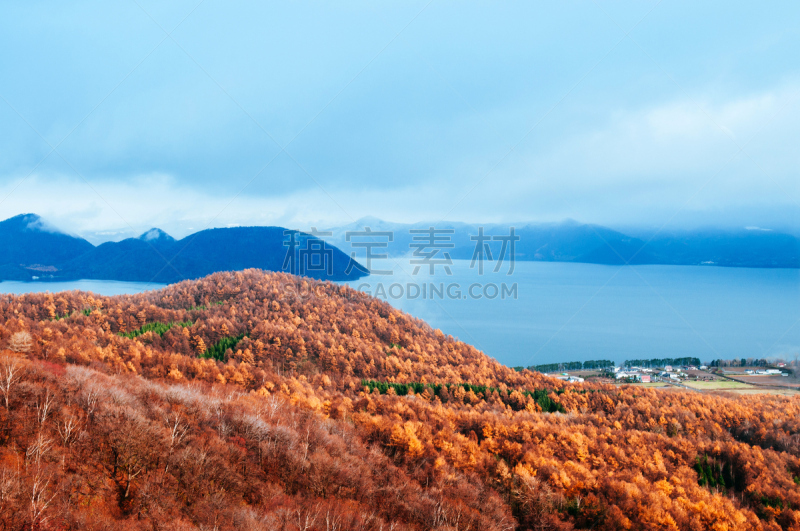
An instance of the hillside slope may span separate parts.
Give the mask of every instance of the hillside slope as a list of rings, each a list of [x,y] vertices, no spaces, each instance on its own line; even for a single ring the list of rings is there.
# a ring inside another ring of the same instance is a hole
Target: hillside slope
[[[22,214],[0,222],[0,246],[3,250],[0,260],[0,279],[13,280],[30,280],[32,276],[45,276],[56,271],[56,266],[88,252],[93,248],[92,244],[83,239],[55,231],[46,226],[36,214]]]
[[[800,400],[772,395],[749,398],[604,385],[566,384],[529,371],[517,372],[375,299],[342,286],[249,270],[212,276],[133,296],[100,297],[78,292],[0,297],[0,384],[0,437],[0,519],[7,529],[408,529],[799,529],[800,520]]]

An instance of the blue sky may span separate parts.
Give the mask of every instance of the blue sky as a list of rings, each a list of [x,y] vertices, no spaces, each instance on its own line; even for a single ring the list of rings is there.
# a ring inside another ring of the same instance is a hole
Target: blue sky
[[[397,221],[553,221],[569,218],[618,226],[688,227],[708,224],[800,229],[800,151],[799,5],[716,2],[453,2],[438,0],[391,2],[222,2],[218,0],[167,2],[137,0],[114,2],[3,2],[0,11],[0,155],[0,217],[35,211],[58,225],[96,240],[116,239],[157,225],[178,236],[207,227],[240,224],[337,225],[369,215]]]

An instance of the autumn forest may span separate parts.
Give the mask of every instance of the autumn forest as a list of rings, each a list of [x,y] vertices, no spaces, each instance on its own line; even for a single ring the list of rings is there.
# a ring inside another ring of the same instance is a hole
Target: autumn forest
[[[0,296],[0,528],[4,530],[284,530],[288,531],[381,530],[560,530],[575,529],[800,530],[800,400],[791,396],[715,394],[591,383],[566,383],[529,370],[516,371],[376,299],[345,286],[256,270],[213,275],[137,295],[103,297],[83,292]]]

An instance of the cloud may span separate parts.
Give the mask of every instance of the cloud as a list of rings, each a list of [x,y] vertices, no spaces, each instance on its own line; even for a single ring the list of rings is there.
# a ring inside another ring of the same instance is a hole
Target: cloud
[[[622,109],[610,113],[602,127],[582,131],[563,140],[548,153],[533,153],[531,163],[542,171],[568,176],[588,186],[602,186],[637,182],[641,180],[676,182],[702,174],[710,176],[742,148],[751,156],[760,157],[760,145],[767,141],[776,148],[772,153],[782,157],[784,164],[781,173],[795,174],[797,158],[789,133],[798,134],[800,128],[796,119],[800,84],[792,84],[723,101],[701,96],[667,102],[633,111]],[[757,182],[761,177],[753,176],[749,182]]]
[[[516,197],[511,203],[526,201],[536,211],[550,210],[567,216],[617,222],[627,214],[645,220],[653,220],[653,210],[666,213],[682,208],[710,211],[748,206],[788,205],[798,207],[800,199],[800,181],[796,178],[800,161],[793,139],[800,134],[800,83],[786,83],[771,89],[723,100],[701,94],[632,110],[622,108],[608,111],[602,124],[577,130],[546,144],[533,137],[520,145],[486,180],[500,183]],[[475,192],[485,199],[493,193],[485,184]]]
[[[491,222],[548,221],[568,218],[612,224],[657,224],[679,213],[697,223],[747,225],[748,230],[767,230],[758,227],[797,222],[800,181],[795,177],[800,160],[792,141],[798,134],[798,83],[791,83],[723,101],[704,95],[665,102],[636,110],[612,109],[601,123],[591,128],[579,127],[546,144],[527,140],[506,156],[507,151],[496,144],[476,144],[467,154],[448,151],[428,179],[384,184],[377,177],[373,186],[305,174],[292,164],[305,184],[300,188],[254,186],[249,177],[218,187],[197,186],[168,172],[135,173],[117,179],[94,173],[88,184],[64,166],[44,166],[13,192],[13,199],[0,204],[0,217],[26,212],[36,212],[59,228],[81,234],[95,243],[135,236],[155,226],[178,238],[202,228],[244,225],[279,225],[303,229],[344,224],[369,215],[400,222],[451,220]],[[490,116],[470,115],[452,125],[453,130],[466,130],[478,123],[497,123],[510,118],[503,109]],[[23,175],[13,175],[1,180],[0,195],[7,196]],[[743,214],[738,218],[730,213],[738,208]]]
[[[439,186],[411,186],[391,191],[338,189],[329,191],[318,188],[296,192],[254,196],[232,190],[228,193],[211,193],[189,186],[168,175],[154,174],[132,176],[123,181],[99,179],[88,184],[81,179],[67,175],[35,175],[24,181],[0,207],[0,218],[4,219],[25,212],[36,212],[51,226],[70,233],[81,235],[93,243],[139,236],[154,227],[160,228],[177,239],[206,228],[235,226],[274,225],[308,230],[312,226],[323,227],[349,223],[372,213],[390,220],[411,221],[433,217],[433,212],[441,212],[442,194]],[[16,184],[15,179],[9,179],[10,183],[0,187],[0,197],[7,197]]]
[[[678,212],[702,212],[710,219],[735,209],[771,212],[800,203],[800,154],[793,144],[800,128],[794,18],[720,3],[685,16],[686,6],[658,7],[634,32],[646,55],[597,9],[576,10],[566,4],[442,5],[408,2],[330,4],[310,12],[300,3],[270,5],[251,2],[199,5],[170,40],[138,6],[82,0],[77,6],[44,12],[24,3],[12,4],[0,24],[0,44],[17,51],[0,65],[0,92],[14,107],[0,103],[0,192],[9,192],[29,171],[35,174],[0,207],[0,213],[38,212],[95,240],[137,235],[155,225],[178,237],[188,231],[232,224],[334,225],[369,215],[396,220],[541,221],[569,218],[606,223],[659,223]],[[197,4],[143,5],[167,29],[176,26]],[[633,2],[610,11],[622,26],[636,23],[648,9]],[[771,226],[771,220],[746,213],[731,221],[739,226]],[[720,5],[730,18],[747,24],[719,26]]]

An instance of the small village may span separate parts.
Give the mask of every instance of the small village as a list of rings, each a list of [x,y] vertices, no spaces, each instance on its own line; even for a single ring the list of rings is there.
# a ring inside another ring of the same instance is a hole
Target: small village
[[[735,365],[728,362],[696,365],[648,364],[651,365],[626,363],[621,366],[612,365],[592,370],[580,370],[552,371],[547,374],[563,381],[571,383],[580,383],[588,381],[604,381],[621,385],[638,385],[649,387],[692,389],[698,391],[726,391],[744,394],[763,392],[774,394],[800,394],[800,381],[797,376],[797,364],[775,360],[771,363],[761,360],[752,360],[750,366],[742,360]],[[563,364],[568,367],[575,364]]]

